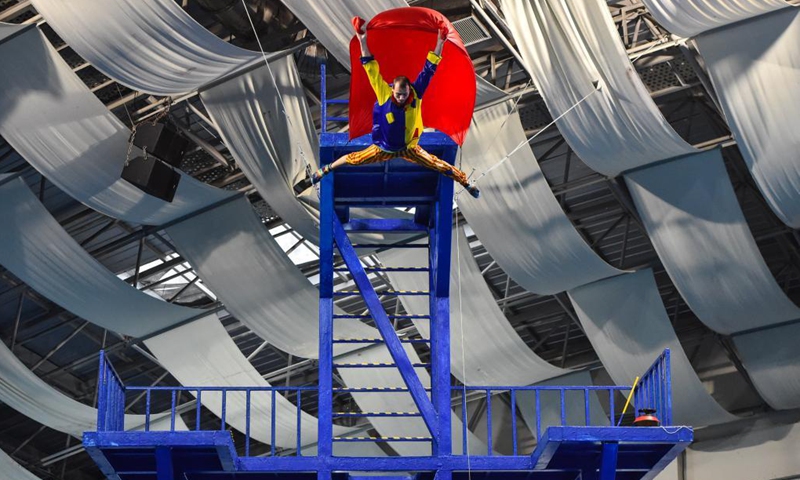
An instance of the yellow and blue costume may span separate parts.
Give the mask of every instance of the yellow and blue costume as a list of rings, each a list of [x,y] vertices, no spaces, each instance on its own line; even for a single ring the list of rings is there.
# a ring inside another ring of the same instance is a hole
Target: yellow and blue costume
[[[392,158],[401,158],[439,172],[465,186],[469,184],[465,174],[451,165],[428,153],[417,144],[424,128],[421,111],[423,96],[435,72],[441,57],[433,52],[429,52],[424,67],[415,80],[411,83],[409,96],[403,104],[399,104],[393,96],[392,87],[381,77],[378,62],[372,57],[362,57],[361,60],[377,98],[373,110],[372,145],[363,150],[349,154],[344,158],[348,164],[357,165],[387,161]]]

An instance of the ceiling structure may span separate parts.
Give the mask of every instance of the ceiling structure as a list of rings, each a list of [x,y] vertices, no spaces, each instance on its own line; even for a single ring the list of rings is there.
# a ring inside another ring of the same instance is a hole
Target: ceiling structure
[[[747,415],[769,410],[744,373],[730,339],[706,328],[686,305],[661,264],[641,224],[624,183],[592,171],[573,153],[555,127],[546,128],[552,119],[520,62],[499,7],[491,0],[424,0],[410,3],[439,10],[460,26],[478,74],[518,98],[519,113],[528,135],[538,134],[532,145],[548,183],[570,220],[593,250],[612,265],[627,269],[652,268],[676,333],[700,377],[719,402],[731,412]],[[640,1],[628,0],[607,3],[630,58],[665,117],[683,138],[697,147],[720,146],[742,210],[764,259],[784,292],[800,304],[800,235],[776,219],[750,177],[721,113],[693,44],[678,41],[656,23]],[[145,349],[140,339],[127,338],[88,323],[46,299],[0,267],[0,337],[33,372],[69,396],[92,406],[96,400],[95,388],[98,352],[105,348],[126,383],[139,385],[178,384]],[[252,187],[226,149],[196,94],[169,99],[134,92],[104,76],[80,57],[55,34],[27,0],[0,0],[0,22],[37,24],[75,72],[105,105],[128,126],[164,112],[194,144],[180,167],[186,174],[217,187],[246,193],[265,225],[312,283],[318,270],[314,247],[277,216]],[[0,137],[0,173],[19,172],[55,218],[94,257],[123,280],[174,303],[198,307],[218,306],[217,299],[173,248],[165,231],[112,219],[79,204],[42,177]],[[591,369],[597,382],[609,382],[565,295],[537,295],[523,289],[499,268],[479,240],[471,235],[470,247],[487,283],[508,320],[534,352],[556,366]],[[74,438],[43,426],[0,403],[0,447],[40,478],[98,479],[102,476]],[[313,36],[276,0],[249,0],[261,41],[268,50],[294,48],[309,103],[319,127],[319,63],[328,63],[328,96],[347,96],[349,75],[313,41]],[[274,384],[305,385],[316,382],[316,361],[296,358],[270,346],[229,315],[222,320],[229,334],[266,380]],[[255,37],[243,26],[239,2],[204,0],[177,0],[197,21],[226,41],[256,50]],[[357,298],[338,302],[347,312],[360,313],[365,308]],[[378,290],[390,288],[387,278],[374,277]],[[384,299],[387,309],[401,308],[392,297]],[[313,402],[303,403],[313,414]],[[213,422],[212,414],[205,412],[206,421]],[[407,334],[416,334],[409,323]]]

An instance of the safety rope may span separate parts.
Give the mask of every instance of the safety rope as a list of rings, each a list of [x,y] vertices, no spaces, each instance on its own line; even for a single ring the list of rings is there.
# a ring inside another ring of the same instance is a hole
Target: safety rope
[[[597,82],[597,86],[590,92],[548,124],[533,135],[520,143],[510,152],[494,164],[481,173],[472,183],[476,185],[483,178],[506,162],[515,153],[528,144],[552,126],[559,120],[576,108],[589,98],[591,96],[602,89],[600,82]],[[463,188],[456,193],[456,199],[466,189],[462,187]]]
[[[462,429],[463,434],[465,437],[462,442],[465,447],[466,451],[462,452],[466,457],[467,461],[468,479],[471,480],[471,460],[469,444],[469,437],[467,395],[466,384],[467,386],[467,379],[465,355],[464,328],[463,315],[462,292],[462,283],[460,253],[460,243],[459,238],[460,230],[458,213],[456,213],[455,226],[456,236],[457,283],[459,316],[459,322],[461,345],[462,379],[462,400],[464,404],[463,410],[465,413],[462,423],[467,427]],[[458,209],[457,198],[454,198],[454,203]]]
[[[564,112],[535,134],[518,145],[509,153],[502,158],[479,175],[473,182],[476,186],[478,181],[506,162],[509,158],[526,144],[528,144],[572,110],[576,108],[592,95],[602,89],[602,82],[598,80],[594,89],[586,95]],[[631,65],[640,58],[659,46],[669,41],[669,37],[664,37],[630,60]],[[508,119],[514,112],[522,96],[519,96],[514,105],[505,118],[503,122],[497,131],[498,135],[502,131]],[[456,199],[466,189],[462,187],[455,195]],[[488,152],[489,148],[487,147],[482,156]]]
[[[245,0],[241,0],[244,9],[263,59],[277,94],[281,107],[282,111],[291,129],[295,129],[291,118],[288,114],[281,92],[271,68],[265,52],[261,43],[260,38],[254,24]],[[299,140],[296,138],[296,142],[300,156],[305,165],[307,173],[310,174],[314,169],[306,157]],[[319,196],[319,192],[317,189],[317,193]]]

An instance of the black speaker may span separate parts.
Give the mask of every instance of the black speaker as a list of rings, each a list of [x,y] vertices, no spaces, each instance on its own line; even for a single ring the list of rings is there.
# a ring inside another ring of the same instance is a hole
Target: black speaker
[[[188,141],[179,135],[177,131],[170,125],[161,123],[154,124],[147,122],[137,126],[135,134],[133,138],[133,144],[138,147],[146,150],[148,156],[154,156],[175,167],[179,167],[188,145]]]
[[[123,169],[122,174],[122,178],[148,194],[155,196],[169,202],[173,200],[176,191],[180,180],[180,174],[169,165],[159,160],[149,154],[147,158],[141,156],[133,158]]]

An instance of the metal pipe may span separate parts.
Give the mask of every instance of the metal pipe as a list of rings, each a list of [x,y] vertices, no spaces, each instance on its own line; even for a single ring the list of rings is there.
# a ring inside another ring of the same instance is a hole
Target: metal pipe
[[[520,64],[527,74],[529,78],[533,79],[534,77],[517,51],[513,47],[510,42],[495,24],[476,0],[469,0],[474,9],[481,17],[494,33],[506,49],[508,49],[517,62]]]

